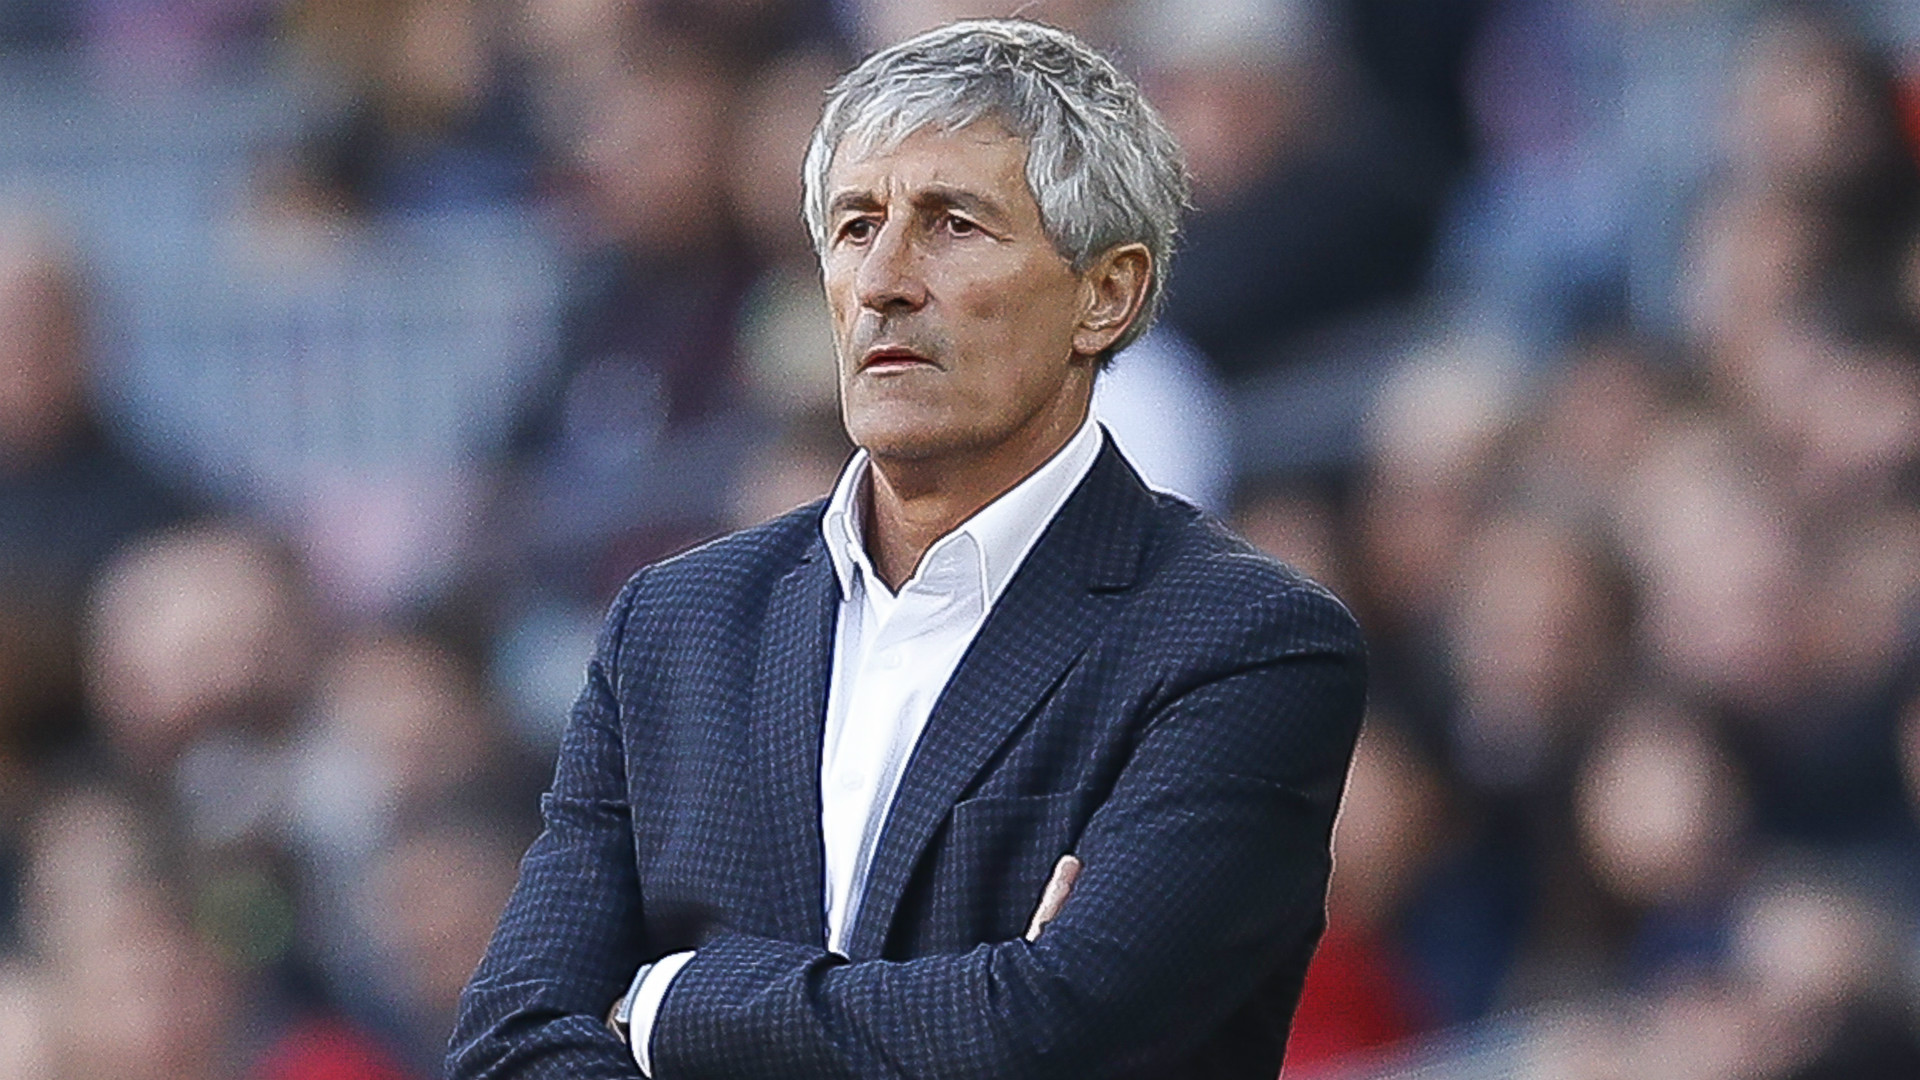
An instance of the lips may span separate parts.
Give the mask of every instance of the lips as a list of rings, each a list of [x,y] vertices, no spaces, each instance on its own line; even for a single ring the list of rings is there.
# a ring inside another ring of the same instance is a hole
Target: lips
[[[909,348],[897,346],[877,346],[868,350],[861,359],[860,370],[881,373],[906,370],[916,367],[932,367],[937,366],[933,360]]]

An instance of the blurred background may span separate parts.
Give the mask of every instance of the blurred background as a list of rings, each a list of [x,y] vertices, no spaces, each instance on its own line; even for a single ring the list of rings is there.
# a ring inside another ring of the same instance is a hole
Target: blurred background
[[[633,567],[823,494],[848,451],[835,420],[829,336],[799,211],[798,156],[828,81],[867,50],[948,18],[1014,8],[953,0],[0,0],[0,1076],[14,1080],[424,1080],[435,1075],[455,1001],[510,886],[599,617]],[[1372,640],[1375,695],[1339,831],[1329,926],[1296,1027],[1288,1077],[1796,1080],[1920,1077],[1920,6],[1909,0],[1037,0],[1017,7],[1102,44],[1139,78],[1189,151],[1199,187],[1165,322],[1103,377],[1096,407],[1152,480],[1194,498],[1350,600]]]

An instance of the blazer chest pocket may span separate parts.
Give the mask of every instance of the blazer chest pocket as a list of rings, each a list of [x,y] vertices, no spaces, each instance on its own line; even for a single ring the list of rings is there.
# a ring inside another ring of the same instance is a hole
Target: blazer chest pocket
[[[1056,862],[1073,848],[1081,827],[1082,792],[1068,792],[1033,796],[988,796],[955,803],[933,868],[929,927],[940,940],[936,948],[965,948],[977,943],[1009,940],[1022,935]]]

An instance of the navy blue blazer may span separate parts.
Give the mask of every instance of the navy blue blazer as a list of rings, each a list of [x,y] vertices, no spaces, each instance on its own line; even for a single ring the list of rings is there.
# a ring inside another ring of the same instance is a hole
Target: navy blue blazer
[[[602,1019],[640,964],[679,950],[699,950],[674,981],[653,1029],[652,1062],[658,1079],[1276,1077],[1307,963],[1323,927],[1331,829],[1364,705],[1364,651],[1354,619],[1329,593],[1240,541],[1186,502],[1148,490],[1110,442],[1005,590],[935,707],[886,821],[845,958],[826,950],[817,776],[839,588],[821,537],[819,502],[638,572],[616,600],[564,739],[544,820],[487,954],[464,995],[447,1065],[452,1078],[634,1078],[637,1067]],[[1034,944],[1021,936],[1057,858],[1071,851],[1085,867],[1064,910]]]

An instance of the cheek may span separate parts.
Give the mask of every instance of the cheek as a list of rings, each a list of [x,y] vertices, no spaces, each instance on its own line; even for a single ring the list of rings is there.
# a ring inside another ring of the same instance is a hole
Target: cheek
[[[1070,348],[1076,313],[1077,290],[1071,277],[1031,267],[983,286],[956,290],[956,308],[962,313],[980,340],[1004,345],[1010,342],[1019,344],[1024,351],[1058,351],[1063,357]]]
[[[829,285],[825,293],[825,300],[830,322],[836,366],[845,371],[845,354],[859,315],[859,306],[846,290],[836,290]]]

